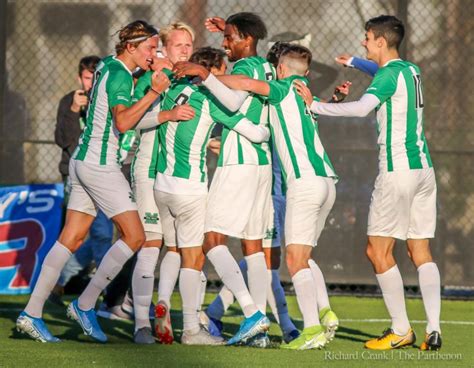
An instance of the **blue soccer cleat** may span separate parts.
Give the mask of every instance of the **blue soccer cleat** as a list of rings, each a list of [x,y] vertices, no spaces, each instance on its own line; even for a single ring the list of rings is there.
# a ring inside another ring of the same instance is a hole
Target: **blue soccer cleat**
[[[78,300],[76,299],[70,303],[67,309],[67,316],[72,319],[78,322],[82,328],[84,332],[84,334],[90,336],[96,340],[103,343],[107,342],[107,337],[101,329],[97,321],[96,314],[95,310],[93,308],[87,311],[81,310],[78,305]]]
[[[47,328],[42,318],[36,318],[29,315],[24,311],[22,311],[16,321],[16,328],[18,332],[25,333],[32,338],[37,341],[44,342],[51,342],[53,343],[62,341],[60,339],[52,335]]]
[[[200,323],[209,333],[211,335],[215,337],[222,337],[223,325],[222,321],[219,320],[211,317],[207,315],[208,314],[204,311],[200,311],[199,314]]]
[[[239,343],[246,344],[247,340],[256,335],[268,331],[270,325],[270,321],[262,312],[258,311],[248,318],[245,318],[241,324],[238,332],[228,341],[227,345],[233,345]]]

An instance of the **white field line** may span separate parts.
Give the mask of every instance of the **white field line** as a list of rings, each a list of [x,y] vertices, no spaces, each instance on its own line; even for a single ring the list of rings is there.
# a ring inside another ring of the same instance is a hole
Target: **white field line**
[[[354,319],[348,318],[350,319],[340,319],[339,322],[350,322],[371,323],[388,323],[392,321],[389,319]],[[441,324],[460,325],[474,325],[474,321],[460,321],[444,320],[440,320]],[[0,308],[0,312],[20,312],[24,309],[18,308]],[[423,320],[412,320],[409,322],[416,324],[424,324],[427,322]],[[170,316],[177,317],[181,316],[181,313],[172,312]],[[291,318],[295,321],[302,322],[302,319]]]

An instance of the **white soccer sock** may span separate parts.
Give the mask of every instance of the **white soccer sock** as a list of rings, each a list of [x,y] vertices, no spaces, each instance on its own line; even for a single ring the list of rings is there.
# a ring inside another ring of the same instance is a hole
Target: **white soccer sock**
[[[246,286],[241,272],[237,263],[226,246],[224,245],[219,245],[219,246],[212,248],[207,254],[208,259],[210,260],[219,276],[223,282],[234,295],[241,307],[245,317],[249,317],[258,311],[258,309],[253,300]]]
[[[317,307],[317,300],[315,283],[310,268],[306,268],[299,271],[291,278],[294,286],[298,304],[304,321],[304,328],[320,325]]]
[[[322,271],[313,259],[309,259],[308,263],[310,267],[316,287],[317,300],[318,304],[318,310],[320,311],[325,308],[330,308],[330,305],[326,285]]]
[[[68,248],[67,248],[58,241],[57,240],[44,259],[38,279],[28,302],[25,308],[26,313],[33,317],[40,318],[42,315],[44,304],[58,280],[62,269],[72,255]]]
[[[391,327],[395,334],[400,335],[405,335],[408,331],[410,327],[406,310],[404,294],[403,281],[397,265],[395,265],[387,271],[381,274],[376,274],[377,280],[382,291],[384,301],[392,321],[392,325]]]
[[[214,300],[209,306],[205,313],[209,316],[220,321],[224,315],[226,311],[234,302],[234,296],[230,290],[224,285],[223,285],[219,293]],[[247,264],[245,259],[241,259],[238,263],[240,269],[245,282],[247,285]]]
[[[427,262],[418,267],[419,284],[421,292],[428,323],[426,329],[428,334],[434,331],[441,333],[440,324],[441,296],[440,274],[437,265],[433,262]]]
[[[279,270],[267,270],[268,274],[268,279],[267,300],[270,307],[275,318],[281,329],[284,334],[297,329],[289,317],[285,293],[281,284],[279,274]]]
[[[206,274],[202,271],[201,270],[200,276],[199,300],[199,304],[197,310],[200,311],[202,310],[202,305],[203,305],[206,293],[207,283],[207,278]]]
[[[151,327],[149,316],[149,311],[152,299],[154,284],[154,274],[159,255],[160,249],[157,247],[144,247],[146,248],[141,248],[137,255],[137,259],[132,277],[132,285],[134,309],[135,327],[135,331],[144,327]]]
[[[183,330],[193,333],[197,332],[199,329],[199,320],[197,306],[199,303],[199,294],[195,291],[200,289],[201,279],[201,272],[193,269],[185,268],[181,268],[179,279],[179,288],[182,300],[183,322]]]
[[[168,250],[161,262],[159,275],[158,294],[158,300],[165,302],[168,308],[172,307],[171,306],[171,297],[177,281],[180,269],[181,263],[181,258],[180,253],[169,251]]]
[[[266,309],[268,280],[268,275],[265,257],[263,252],[259,252],[248,256],[244,257],[246,261],[247,265],[247,275],[249,291],[252,298],[260,311],[264,314],[266,314]]]
[[[120,271],[127,260],[133,256],[134,252],[125,242],[120,239],[118,239],[107,252],[104,256],[96,272],[83,292],[78,299],[78,304],[80,309],[86,311],[94,308],[97,300],[101,293]]]

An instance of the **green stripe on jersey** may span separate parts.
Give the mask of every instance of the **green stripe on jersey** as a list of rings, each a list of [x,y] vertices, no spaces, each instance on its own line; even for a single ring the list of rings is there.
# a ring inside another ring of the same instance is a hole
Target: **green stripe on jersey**
[[[244,116],[239,113],[231,113],[225,109],[215,99],[205,87],[199,87],[191,83],[186,78],[172,84],[163,99],[161,107],[162,110],[170,110],[178,105],[189,104],[195,112],[194,118],[188,121],[175,122],[171,121],[162,125],[159,130],[160,149],[157,169],[160,173],[171,176],[203,182],[207,181],[206,158],[208,141],[215,122],[221,122],[227,129],[232,129]]]
[[[296,78],[307,83],[307,79],[300,76],[292,76],[282,80],[269,82],[270,92],[268,99],[270,103],[270,125],[272,129],[272,135],[286,182],[315,175],[325,177],[337,177],[327,154],[320,140],[316,119],[306,107],[301,97],[295,93],[293,82]]]
[[[381,170],[394,171],[398,170],[417,169],[432,167],[432,163],[427,144],[423,126],[423,93],[421,76],[419,67],[409,62],[397,59],[389,61],[386,65],[379,69],[366,93],[375,95],[380,101],[377,111],[378,142],[380,149],[379,158]]]
[[[271,163],[271,155],[269,146],[267,142],[261,143],[252,143],[235,132],[225,127],[224,126],[221,142],[221,150],[217,164],[219,167],[227,165],[242,164],[266,165]],[[235,63],[231,74],[236,75],[245,75],[251,78],[270,81],[275,79],[275,71],[272,65],[258,55],[241,59]],[[244,102],[239,110],[248,119],[257,125],[268,125],[268,105],[265,98],[259,95],[250,94]]]
[[[95,164],[104,165],[119,165],[119,146],[118,135],[110,131],[114,128],[112,113],[112,108],[120,104],[129,107],[131,104],[131,99],[133,92],[133,79],[131,73],[122,61],[114,57],[110,56],[101,61],[97,67],[94,76],[94,82],[91,90],[90,101],[88,108],[85,129],[79,141],[79,147],[73,158]]]

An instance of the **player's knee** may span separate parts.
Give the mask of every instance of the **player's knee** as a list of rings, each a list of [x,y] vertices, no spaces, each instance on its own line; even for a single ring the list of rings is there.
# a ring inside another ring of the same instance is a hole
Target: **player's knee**
[[[137,251],[142,247],[146,240],[146,238],[144,232],[137,232],[139,233],[128,235],[130,236],[123,236],[122,239],[130,248],[131,249],[136,252]]]

